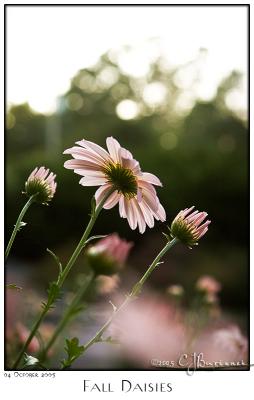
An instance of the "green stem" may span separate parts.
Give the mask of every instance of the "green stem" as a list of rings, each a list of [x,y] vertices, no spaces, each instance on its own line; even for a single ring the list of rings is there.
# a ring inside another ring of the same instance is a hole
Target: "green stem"
[[[85,246],[86,242],[95,223],[99,214],[103,207],[106,201],[115,189],[111,188],[96,208],[94,212],[92,212],[91,217],[86,229],[79,242],[68,262],[61,275],[57,283],[59,291],[63,285],[63,284],[75,262],[80,253]],[[48,300],[45,306],[39,316],[28,338],[20,351],[16,360],[13,365],[12,369],[16,369],[18,366],[22,358],[24,353],[29,345],[36,332],[47,313],[52,307],[53,302],[54,303],[55,299],[48,299]]]
[[[21,211],[15,225],[11,236],[6,249],[5,254],[5,260],[7,260],[9,253],[11,249],[17,233],[20,228],[22,220],[28,209],[33,202],[36,195],[32,195],[28,200]]]
[[[151,274],[158,264],[161,259],[169,249],[173,247],[178,241],[178,239],[174,238],[164,246],[164,247],[161,251],[156,257],[153,261],[140,280],[133,287],[130,294],[126,298],[122,304],[115,310],[111,316],[107,321],[97,332],[84,346],[84,350],[83,353],[92,345],[97,342],[100,341],[101,337],[104,332],[122,309],[128,305],[130,301],[132,301],[140,292],[145,282]]]
[[[73,312],[80,303],[84,295],[91,283],[95,277],[94,273],[92,271],[89,277],[88,277],[79,289],[69,305],[66,309],[61,320],[59,322],[52,336],[39,356],[40,361],[43,362],[47,355],[50,349],[55,342],[57,338],[64,328],[65,328],[69,321],[72,316]]]

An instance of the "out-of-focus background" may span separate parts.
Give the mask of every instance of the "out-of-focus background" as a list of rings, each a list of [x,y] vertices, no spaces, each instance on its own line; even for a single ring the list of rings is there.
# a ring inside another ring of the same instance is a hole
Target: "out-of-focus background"
[[[156,174],[164,184],[157,194],[166,210],[168,225],[180,209],[194,205],[200,210],[207,211],[212,222],[205,238],[191,251],[179,245],[165,258],[165,262],[150,280],[149,285],[159,292],[171,284],[179,283],[185,287],[187,296],[191,297],[193,286],[200,275],[210,274],[222,283],[221,305],[226,313],[240,324],[241,328],[246,332],[248,313],[248,256],[249,234],[248,176],[247,83],[247,9],[234,7],[166,7],[162,8],[104,7],[9,7],[7,11],[7,87],[6,148],[6,241],[9,237],[19,211],[26,200],[22,192],[26,178],[36,166],[45,165],[57,174],[57,192],[49,207],[33,205],[24,219],[27,225],[18,235],[10,256],[7,278],[28,290],[44,291],[49,279],[54,279],[56,270],[45,248],[50,248],[63,260],[67,260],[80,237],[89,218],[90,202],[95,188],[85,188],[78,184],[79,177],[62,166],[67,157],[61,154],[76,141],[85,138],[104,146],[106,137],[113,136],[139,160],[142,169]],[[162,232],[166,230],[166,224],[158,223],[142,235],[130,229],[126,220],[120,218],[117,207],[109,211],[103,211],[94,230],[97,235],[115,232],[135,244],[129,257],[128,268],[137,277],[142,273],[164,243]],[[82,258],[74,269],[72,277],[83,269]]]

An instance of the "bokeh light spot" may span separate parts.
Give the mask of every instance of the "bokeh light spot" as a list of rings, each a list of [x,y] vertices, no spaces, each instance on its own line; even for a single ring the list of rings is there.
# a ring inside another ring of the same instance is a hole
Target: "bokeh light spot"
[[[165,86],[160,82],[155,82],[148,84],[144,89],[143,94],[143,98],[146,103],[147,104],[151,106],[155,106],[163,103],[167,94],[167,90]]]
[[[127,120],[133,119],[138,116],[139,110],[139,105],[134,101],[129,99],[125,99],[118,104],[116,108],[116,112],[120,119]]]
[[[83,99],[80,94],[76,93],[72,93],[68,95],[67,100],[67,106],[70,110],[75,111],[76,111],[80,110],[83,105]]]

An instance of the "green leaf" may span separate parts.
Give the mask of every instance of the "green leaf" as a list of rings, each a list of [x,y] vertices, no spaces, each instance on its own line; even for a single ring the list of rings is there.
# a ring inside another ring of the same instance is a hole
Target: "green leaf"
[[[57,283],[58,282],[52,281],[54,282],[50,282],[49,287],[48,291],[47,289],[48,295],[48,303],[53,304],[57,299],[61,298],[60,289]]]
[[[22,287],[17,286],[16,284],[8,284],[7,283],[6,288],[9,289],[20,291],[23,290]]]
[[[46,251],[53,257],[59,268],[59,277],[62,273],[62,269],[63,271],[62,265],[59,258],[58,258],[54,252],[47,248]]]
[[[84,348],[84,346],[80,346],[79,343],[79,339],[75,337],[71,339],[66,339],[66,343],[65,350],[67,354],[67,358],[61,361],[61,363],[64,369],[65,368],[70,367],[73,362],[79,357],[83,354]]]
[[[57,282],[53,281],[54,282],[50,282],[48,290],[47,289],[48,297],[47,302],[43,302],[41,303],[43,308],[48,310],[54,308],[53,304],[54,304],[55,301],[61,298],[61,294],[60,289]]]

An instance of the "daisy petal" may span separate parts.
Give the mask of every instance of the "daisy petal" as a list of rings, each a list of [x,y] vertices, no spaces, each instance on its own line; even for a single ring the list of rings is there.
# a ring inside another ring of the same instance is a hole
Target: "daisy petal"
[[[81,179],[79,182],[81,185],[86,186],[98,186],[103,185],[108,181],[104,178],[98,177],[88,177],[86,176],[82,178]]]
[[[133,157],[131,153],[131,152],[126,149],[122,147],[121,146],[120,153],[120,157],[128,159],[133,159]]]
[[[162,221],[163,223],[166,219],[166,214],[165,210],[161,204],[159,202],[158,210],[154,213],[154,217],[158,220]]]
[[[154,185],[161,186],[162,186],[162,184],[160,180],[155,175],[150,173],[144,172],[140,178],[140,180],[143,180]]]
[[[150,209],[147,204],[143,201],[139,203],[140,208],[143,214],[146,223],[151,229],[154,225],[154,219],[153,214],[152,214]]]
[[[112,208],[118,203],[120,198],[120,194],[116,191],[114,191],[110,196],[106,202],[105,203],[103,207],[103,208],[107,209],[111,209]]]
[[[125,218],[126,218],[126,215],[124,205],[124,197],[125,196],[121,195],[119,201],[119,211],[120,217]]]
[[[76,142],[76,143],[85,148],[90,150],[91,151],[96,155],[98,155],[105,161],[111,160],[110,159],[110,157],[107,151],[105,150],[100,146],[90,141],[86,140],[83,139],[83,140]]]
[[[132,199],[130,200],[126,200],[128,199],[124,198],[124,206],[127,219],[131,228],[131,229],[135,230],[137,226],[137,217],[134,211],[132,203]]]
[[[142,212],[136,199],[133,199],[132,202],[135,214],[136,214],[138,226],[139,227],[139,231],[142,235],[145,232],[146,226],[145,220]]]
[[[108,190],[110,190],[111,186],[111,185],[107,183],[108,184],[105,184],[99,188],[97,190],[95,194],[95,196],[96,204],[98,205],[105,196]]]
[[[64,151],[63,154],[70,154],[74,157],[73,158],[91,162],[98,166],[103,164],[102,158],[91,151],[81,147],[75,146],[71,148]]]
[[[121,148],[121,147],[117,140],[112,137],[108,137],[106,140],[107,147],[110,155],[115,162],[118,163],[120,162],[120,158],[119,151]]]

